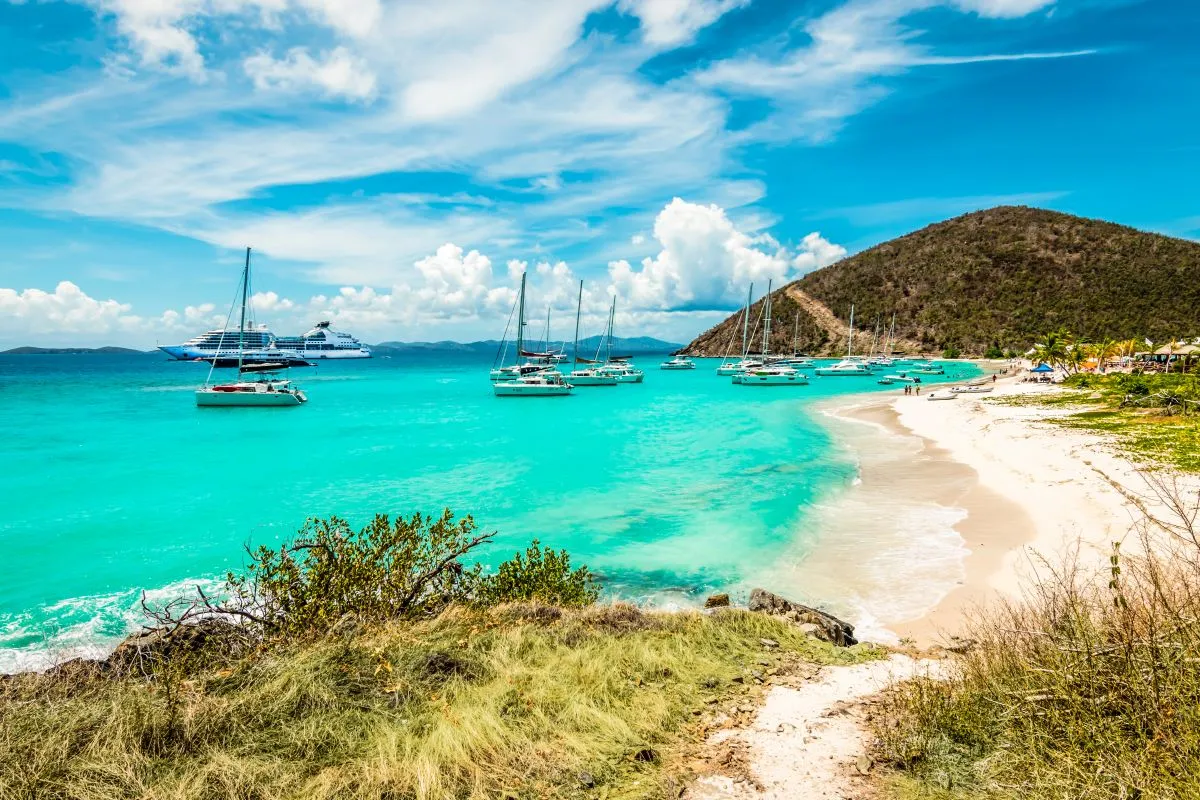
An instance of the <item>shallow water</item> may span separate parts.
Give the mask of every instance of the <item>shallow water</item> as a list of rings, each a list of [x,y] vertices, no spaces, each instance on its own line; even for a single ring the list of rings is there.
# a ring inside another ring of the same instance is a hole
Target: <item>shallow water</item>
[[[775,570],[779,559],[802,560],[817,539],[816,514],[856,478],[855,458],[832,440],[813,404],[841,394],[886,390],[870,378],[812,378],[808,387],[740,387],[714,375],[716,360],[701,360],[693,372],[659,371],[659,358],[639,358],[648,375],[644,384],[580,388],[570,398],[494,398],[485,374],[490,363],[466,356],[394,358],[328,364],[294,374],[311,401],[295,409],[196,409],[191,391],[203,381],[206,367],[148,356],[0,356],[0,496],[5,500],[0,535],[7,568],[0,586],[0,672],[110,647],[134,622],[141,589],[165,598],[241,565],[244,542],[272,544],[293,533],[308,516],[340,515],[359,525],[376,513],[440,512],[472,513],[482,529],[498,531],[496,543],[478,557],[491,564],[537,537],[599,572],[609,593],[660,604],[690,605],[715,588],[741,589]],[[977,375],[975,365],[956,362],[928,383]]]

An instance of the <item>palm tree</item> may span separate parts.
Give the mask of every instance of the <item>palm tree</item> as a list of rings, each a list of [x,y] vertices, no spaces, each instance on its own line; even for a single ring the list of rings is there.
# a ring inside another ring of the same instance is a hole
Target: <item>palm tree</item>
[[[1047,333],[1043,341],[1035,344],[1033,356],[1033,360],[1041,363],[1045,363],[1053,367],[1060,367],[1064,368],[1069,358],[1069,342],[1072,338],[1070,334],[1063,330]]]
[[[1121,344],[1110,338],[1106,338],[1101,342],[1091,345],[1088,349],[1089,355],[1096,359],[1099,371],[1104,372],[1108,361],[1116,356],[1120,355]]]

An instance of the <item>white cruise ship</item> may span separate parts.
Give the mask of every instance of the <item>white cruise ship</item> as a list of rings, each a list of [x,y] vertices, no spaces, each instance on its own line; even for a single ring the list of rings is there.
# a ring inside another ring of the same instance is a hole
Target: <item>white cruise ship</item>
[[[322,321],[301,337],[275,337],[265,325],[247,326],[244,333],[244,353],[254,359],[291,358],[308,360],[321,359],[371,358],[371,350],[349,334],[332,330],[328,321]],[[160,346],[159,349],[176,359],[187,360],[218,358],[237,358],[239,350],[239,331],[235,328],[231,330],[214,329],[178,345]]]
[[[275,340],[274,346],[281,351],[293,352],[305,360],[324,359],[367,358],[372,356],[368,347],[349,334],[333,330],[329,321],[321,321],[305,334],[298,337],[280,337]]]

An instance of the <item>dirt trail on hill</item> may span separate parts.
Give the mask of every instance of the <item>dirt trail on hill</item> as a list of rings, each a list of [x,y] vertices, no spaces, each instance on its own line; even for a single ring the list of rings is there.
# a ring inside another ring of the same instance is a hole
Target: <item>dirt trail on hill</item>
[[[801,290],[793,283],[785,288],[786,295],[800,306],[827,334],[831,343],[835,343],[846,339],[846,327],[826,305]]]

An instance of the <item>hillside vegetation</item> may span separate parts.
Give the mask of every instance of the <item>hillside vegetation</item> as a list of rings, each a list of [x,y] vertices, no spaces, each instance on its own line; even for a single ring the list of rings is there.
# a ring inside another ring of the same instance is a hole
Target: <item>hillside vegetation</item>
[[[779,319],[795,304],[789,295],[801,294],[822,306],[846,327],[852,302],[860,330],[895,316],[900,349],[938,351],[954,346],[967,354],[980,354],[993,345],[1022,352],[1047,331],[1067,328],[1093,341],[1149,337],[1156,342],[1200,331],[1200,244],[1141,231],[1121,225],[1028,207],[1000,207],[952,218],[879,245],[810,274],[774,293],[777,323],[771,349],[791,349],[791,319]],[[844,332],[830,331],[817,314],[802,310],[800,350],[829,353],[845,346]],[[740,325],[737,313],[693,342],[687,352],[719,355]],[[864,350],[870,336],[861,336]]]

